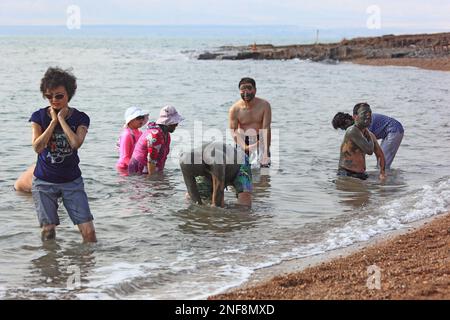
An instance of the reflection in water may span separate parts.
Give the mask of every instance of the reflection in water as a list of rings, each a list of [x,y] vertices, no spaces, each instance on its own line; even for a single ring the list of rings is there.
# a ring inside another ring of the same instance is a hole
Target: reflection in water
[[[386,172],[386,179],[383,183],[383,187],[391,192],[395,192],[405,190],[403,189],[407,186],[407,182],[405,178],[405,173],[403,170],[399,169],[387,169]]]
[[[176,194],[175,186],[176,186],[173,180],[173,176],[165,173],[158,173],[149,177],[144,175],[132,176],[125,178],[121,177],[119,189],[115,192],[122,203],[125,199],[127,203],[132,203],[133,207],[123,208],[122,213],[135,214],[136,212],[148,214],[154,214],[165,202],[158,198],[167,199]]]
[[[129,176],[128,169],[129,168],[125,169],[121,168],[116,168],[118,173],[121,177],[127,177]]]
[[[243,229],[247,229],[254,226],[258,218],[255,214],[248,210],[238,206],[230,206],[223,208],[210,207],[207,205],[200,205],[192,204],[186,209],[179,210],[177,215],[182,223],[178,226],[183,232],[191,234],[203,233],[221,234]]]
[[[256,170],[252,169],[253,187],[253,197],[255,198],[270,197],[271,193],[270,191],[271,183],[271,179],[270,175],[266,174],[262,174],[264,173],[259,171],[261,170]]]
[[[367,181],[349,177],[338,176],[335,181],[336,188],[339,192],[337,194],[340,198],[339,202],[348,206],[353,207],[357,209],[368,204],[369,203],[370,193]]]
[[[378,203],[383,203],[387,196],[391,197],[395,192],[399,195],[406,189],[407,185],[401,170],[386,170],[387,175],[385,181],[380,181],[378,178],[378,171],[369,171],[369,180],[361,180],[356,178],[337,176],[335,180],[336,189],[340,192],[336,193],[340,198],[339,202],[352,207],[358,209],[369,204],[370,201]]]
[[[46,288],[42,291],[48,291],[48,288],[53,288],[58,291],[64,291],[79,290],[83,288],[83,283],[88,283],[82,279],[86,279],[92,269],[96,265],[94,254],[96,244],[90,244],[70,243],[70,247],[64,249],[55,241],[47,241],[43,243],[41,248],[45,253],[39,257],[31,261],[33,269],[30,286],[36,290]]]
[[[262,199],[270,197],[270,176],[261,174],[259,170],[252,169],[253,181],[253,209],[249,210],[247,208],[237,205],[236,201],[234,188],[230,187],[228,192],[226,192],[226,198],[231,200],[226,202],[225,208],[210,207],[207,200],[204,205],[191,204],[187,209],[178,210],[178,216],[182,222],[179,227],[183,232],[195,234],[198,233],[210,232],[213,234],[221,234],[243,229],[254,227],[260,216],[255,213],[255,199]]]

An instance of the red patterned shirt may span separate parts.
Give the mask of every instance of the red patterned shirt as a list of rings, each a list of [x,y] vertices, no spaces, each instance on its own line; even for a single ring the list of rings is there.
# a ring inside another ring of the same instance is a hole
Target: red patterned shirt
[[[171,139],[169,133],[165,134],[162,130],[159,125],[154,122],[150,122],[147,126],[147,130],[142,134],[136,144],[133,154],[132,158],[136,159],[142,166],[146,166],[148,162],[156,166],[158,171],[162,171],[164,168],[166,160],[170,150],[170,145]]]

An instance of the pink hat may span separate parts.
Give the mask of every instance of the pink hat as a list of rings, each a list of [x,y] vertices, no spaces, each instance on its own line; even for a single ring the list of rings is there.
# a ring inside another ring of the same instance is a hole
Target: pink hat
[[[175,107],[169,105],[164,107],[163,107],[160,112],[160,116],[155,123],[165,125],[170,125],[177,124],[184,120],[184,118],[179,114],[175,108]]]

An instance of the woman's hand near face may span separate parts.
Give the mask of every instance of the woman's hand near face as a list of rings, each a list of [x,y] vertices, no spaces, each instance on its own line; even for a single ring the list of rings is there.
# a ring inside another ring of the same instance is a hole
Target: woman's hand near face
[[[50,112],[50,116],[52,121],[58,123],[58,114],[54,108],[53,107],[49,107],[50,111],[48,112]]]
[[[67,107],[65,107],[61,109],[60,110],[57,115],[58,121],[62,122],[61,121],[63,120],[64,121],[69,112],[69,108]]]

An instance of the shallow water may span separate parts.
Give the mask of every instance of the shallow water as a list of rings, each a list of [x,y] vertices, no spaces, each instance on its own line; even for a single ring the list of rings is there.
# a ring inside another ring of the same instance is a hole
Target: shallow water
[[[369,239],[374,235],[401,228],[413,221],[449,210],[450,188],[450,108],[450,73],[395,67],[373,67],[348,64],[328,65],[295,60],[285,61],[198,61],[193,58],[197,50],[222,44],[220,40],[206,37],[183,38],[150,35],[145,37],[49,37],[0,36],[0,100],[3,146],[0,152],[3,163],[0,173],[0,298],[118,298],[125,299],[202,298],[244,281],[253,270],[289,259],[314,255]],[[71,104],[90,115],[91,127],[80,153],[81,165],[99,240],[96,245],[83,245],[64,208],[60,209],[61,225],[57,228],[57,242],[42,243],[31,196],[11,191],[14,180],[36,158],[30,145],[31,133],[28,119],[33,111],[46,105],[39,93],[39,80],[50,65],[71,66],[78,79],[78,91]],[[214,128],[225,134],[228,107],[239,98],[237,84],[240,78],[249,75],[256,79],[259,95],[272,104],[275,161],[270,173],[254,171],[254,203],[251,212],[235,207],[233,193],[226,192],[227,209],[218,209],[191,205],[184,200],[185,188],[177,162],[177,156],[201,121],[205,140]],[[379,183],[374,157],[368,158],[369,180],[363,181],[335,176],[343,134],[331,128],[331,119],[337,111],[351,112],[353,104],[360,101],[369,101],[374,112],[390,115],[401,121],[405,128],[405,136],[386,182]],[[149,179],[141,177],[122,177],[113,169],[118,156],[114,146],[123,122],[123,110],[132,105],[140,105],[149,110],[151,118],[156,118],[161,107],[172,103],[186,119],[173,135],[172,153],[163,175]],[[253,38],[239,38],[236,42],[253,43]]]

